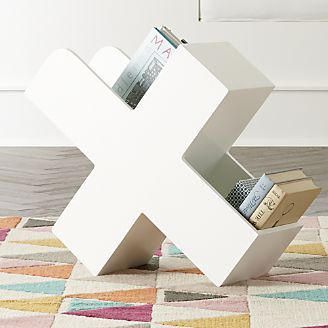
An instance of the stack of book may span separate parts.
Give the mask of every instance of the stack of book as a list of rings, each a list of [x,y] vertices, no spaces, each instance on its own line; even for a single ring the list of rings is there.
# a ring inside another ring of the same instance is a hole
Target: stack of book
[[[225,199],[259,230],[296,222],[304,213],[320,192],[321,189],[315,185],[312,178],[306,176],[301,168],[297,168],[278,172],[263,174],[260,178],[256,179],[240,180],[237,183]]]

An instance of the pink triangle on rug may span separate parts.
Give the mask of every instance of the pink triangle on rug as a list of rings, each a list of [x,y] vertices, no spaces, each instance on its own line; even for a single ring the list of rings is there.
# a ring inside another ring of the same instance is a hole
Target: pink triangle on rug
[[[123,307],[102,308],[90,310],[75,311],[67,312],[62,313],[66,314],[98,318],[120,320],[135,321],[150,322],[152,318],[152,305],[146,304],[146,305]]]
[[[212,299],[202,300],[191,301],[177,302],[169,302],[161,303],[161,305],[164,305],[176,307],[185,307],[212,310],[243,313],[249,313],[247,301],[246,297],[229,297],[227,298]]]
[[[159,247],[154,253],[155,256],[160,256],[158,257],[162,256],[161,247]]]
[[[43,316],[30,316],[16,317],[0,319],[0,327],[3,328],[14,328],[12,327],[19,328],[49,328],[51,327],[54,320],[54,316],[50,316],[47,315]]]
[[[9,234],[10,229],[6,228],[4,229],[0,229],[0,241],[4,241],[6,239],[8,232]]]
[[[44,265],[45,266],[52,265],[55,263],[49,262],[38,261],[32,260],[16,259],[4,258],[0,258],[0,268],[6,268],[25,267],[40,266]]]
[[[318,217],[308,217],[304,216],[300,218],[299,223],[303,225],[303,228],[320,228],[319,221],[318,222]]]
[[[301,273],[285,275],[270,276],[258,278],[262,280],[275,281],[287,282],[296,283],[306,284],[323,285],[328,285],[328,272],[320,271],[316,272]]]

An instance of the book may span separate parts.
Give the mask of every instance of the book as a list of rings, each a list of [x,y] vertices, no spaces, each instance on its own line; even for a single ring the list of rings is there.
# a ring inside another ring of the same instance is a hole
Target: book
[[[158,29],[154,27],[146,37],[131,59],[127,66],[113,86],[112,89],[117,94],[133,109],[135,108],[156,78],[179,44],[179,39],[169,30],[165,27]]]
[[[257,178],[252,178],[254,179],[239,180],[232,189],[227,196],[226,199],[234,208],[238,210],[239,207],[251,191],[254,186],[255,186],[259,179]]]
[[[320,192],[321,188],[316,186],[311,177],[306,177],[299,179],[277,183],[273,186],[257,208],[251,216],[249,220],[256,228],[261,229],[269,228],[286,224],[297,222]]]
[[[280,182],[301,178],[306,177],[301,168],[297,168],[295,169],[291,169],[283,171],[279,171],[265,174],[263,174],[256,184],[242,203],[239,208],[240,213],[246,218],[249,219],[253,213],[275,183]]]

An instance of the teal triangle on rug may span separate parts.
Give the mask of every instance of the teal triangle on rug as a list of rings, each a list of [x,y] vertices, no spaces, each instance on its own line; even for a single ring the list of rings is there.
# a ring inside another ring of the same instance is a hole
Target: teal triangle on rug
[[[322,302],[328,302],[328,289],[326,288],[320,288],[322,289],[306,290],[287,292],[276,293],[264,294],[258,294],[253,296],[255,296],[269,298],[289,299],[293,299],[309,301]]]
[[[169,245],[168,251],[168,255],[179,255],[183,254],[181,250],[177,247],[175,245],[171,244],[172,245]]]
[[[83,310],[88,310],[111,307],[123,307],[132,306],[132,304],[125,303],[121,302],[103,301],[86,299],[73,298],[71,301],[67,310],[69,312]]]
[[[59,281],[51,281],[32,283],[20,283],[16,284],[0,285],[0,289],[5,290],[21,291],[25,292],[36,293],[48,294],[61,295],[65,289],[65,285],[66,281],[62,280],[57,280]]]

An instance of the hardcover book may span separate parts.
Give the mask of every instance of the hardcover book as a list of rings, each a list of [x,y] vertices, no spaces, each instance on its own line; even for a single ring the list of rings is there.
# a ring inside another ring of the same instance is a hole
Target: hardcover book
[[[261,229],[269,228],[282,225],[296,222],[303,214],[320,192],[321,188],[317,187],[314,183],[312,179],[308,177],[279,183],[274,185],[251,216],[249,220],[256,228]]]
[[[280,171],[266,174],[263,174],[262,176],[239,207],[239,211],[242,213],[245,218],[249,219],[253,213],[273,186],[275,183],[292,180],[305,177],[302,169],[298,168],[284,171]]]

